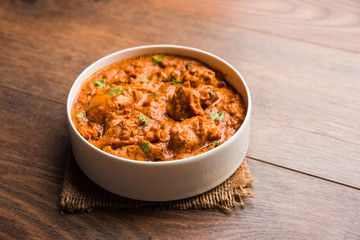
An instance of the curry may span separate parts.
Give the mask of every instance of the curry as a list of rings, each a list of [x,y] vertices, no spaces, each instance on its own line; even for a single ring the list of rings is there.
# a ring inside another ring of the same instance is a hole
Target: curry
[[[108,66],[93,74],[82,86],[74,103],[72,111],[72,120],[78,131],[85,139],[98,148],[111,154],[124,158],[142,161],[167,161],[191,157],[212,150],[230,138],[240,127],[246,115],[246,109],[240,95],[233,90],[226,82],[221,72],[216,72],[197,60],[171,55],[147,55],[121,61]]]

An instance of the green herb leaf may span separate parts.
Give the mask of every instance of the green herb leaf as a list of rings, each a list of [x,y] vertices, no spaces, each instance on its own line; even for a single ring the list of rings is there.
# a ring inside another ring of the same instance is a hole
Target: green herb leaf
[[[79,113],[75,115],[75,117],[83,119],[86,121],[88,121],[88,120],[84,115],[83,113]]]
[[[153,62],[156,63],[160,63],[164,61],[164,55],[160,55],[162,56],[153,56]]]
[[[114,88],[110,89],[106,92],[106,94],[111,95],[118,94],[122,94],[124,93],[122,87],[120,86],[115,86]]]
[[[209,146],[209,150],[213,150],[214,148],[219,146],[221,143],[219,142],[215,142],[215,145]]]
[[[115,89],[121,92],[122,95],[123,93],[123,91],[122,86],[115,86]]]
[[[181,79],[172,79],[172,82],[175,84],[182,84],[182,83]]]
[[[150,82],[150,80],[146,78],[140,78],[141,82]]]
[[[214,121],[223,121],[224,119],[224,113],[222,112],[217,113],[215,112],[210,112],[211,114],[211,120]]]
[[[161,93],[160,92],[156,92],[153,96],[153,98],[155,98],[161,96]]]
[[[98,88],[102,88],[106,86],[106,83],[105,83],[103,78],[102,78],[100,79],[99,79],[95,81],[93,81],[93,83],[94,85],[100,87]]]
[[[149,123],[149,120],[144,116],[141,114],[139,115],[138,116],[139,120],[143,122],[146,127]]]
[[[149,142],[143,142],[140,146],[140,147],[145,153],[149,153]]]

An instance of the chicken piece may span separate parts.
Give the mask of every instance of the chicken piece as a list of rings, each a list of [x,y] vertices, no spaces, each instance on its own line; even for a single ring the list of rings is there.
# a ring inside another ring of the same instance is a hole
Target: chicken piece
[[[214,72],[209,69],[202,67],[198,66],[194,66],[184,73],[184,76],[183,80],[186,81],[190,81],[192,87],[196,88],[197,87],[201,85],[211,85],[215,87],[217,87],[219,83],[215,76],[215,72]]]
[[[168,124],[167,121],[172,120],[167,116],[166,111],[167,99],[172,97],[175,93],[176,87],[174,84],[167,83],[169,84],[164,84],[157,89],[155,93],[148,94],[146,95],[146,99],[143,101],[139,101],[135,106],[136,109],[144,113],[156,121],[163,124]]]
[[[170,136],[169,147],[176,153],[189,153],[193,151],[197,150],[204,146],[208,141],[213,141],[217,140],[221,138],[221,132],[217,128],[215,123],[205,117],[200,116],[196,116],[185,120],[171,128],[170,132]]]
[[[138,139],[137,138],[133,136],[133,130],[134,126],[136,129],[136,125],[133,120],[134,119],[123,117],[125,116],[118,116],[117,118],[113,118],[107,125],[107,129],[105,133],[102,138],[99,139],[98,144],[100,148],[101,148],[107,145],[111,145],[112,147],[117,148],[125,145],[129,145],[137,143]]]
[[[200,100],[201,106],[206,107],[210,105],[219,99],[218,92],[217,94],[216,88],[210,85],[202,85],[194,89],[200,93]]]
[[[81,123],[81,127],[79,130],[80,133],[85,139],[90,140],[95,140],[101,137],[103,131],[103,127],[99,124],[92,122],[86,122],[82,124]]]
[[[156,161],[165,159],[167,152],[166,145],[163,143],[154,144],[146,142],[147,143],[143,143],[140,145],[142,150],[144,151],[151,160],[152,161]],[[144,146],[145,144],[146,148],[144,150]]]
[[[178,69],[174,67],[166,67],[163,71],[163,75],[167,81],[172,81],[172,79],[180,79],[181,77],[181,71]]]
[[[166,154],[166,150],[165,146],[162,146],[165,144],[152,144],[149,142],[141,142],[143,143],[130,145],[120,147],[114,150],[111,146],[107,146],[103,148],[104,151],[109,153],[120,157],[132,159],[132,160],[147,161],[152,160],[150,161],[162,160],[164,159]]]
[[[146,153],[142,150],[140,146],[136,144],[137,145],[130,145],[121,147],[114,150],[109,146],[104,147],[103,150],[104,151],[117,156],[120,157],[133,160],[144,161],[148,161],[148,157]]]
[[[129,96],[123,93],[124,94],[114,94],[112,95],[108,94],[107,95],[105,91],[102,91],[95,95],[90,103],[87,111],[87,115],[90,121],[93,121],[97,123],[104,123],[106,122],[106,118],[110,116],[111,113],[117,110],[121,110],[125,108],[130,106],[133,102],[133,98]]]
[[[158,137],[162,137],[159,132],[159,127],[157,123],[142,113],[138,111],[134,111],[131,115],[118,116],[114,116],[111,120],[107,122],[107,129],[104,135],[99,140],[99,147],[101,148],[107,145],[110,145],[115,148],[118,148],[122,146],[135,144],[142,140],[153,141],[159,141]]]
[[[198,115],[204,115],[204,110],[201,108],[199,96],[200,98],[200,94],[196,91],[190,87],[190,82],[185,82],[182,86],[181,85],[173,96],[168,102],[166,106],[166,109],[168,116],[175,120],[181,121],[188,118]]]

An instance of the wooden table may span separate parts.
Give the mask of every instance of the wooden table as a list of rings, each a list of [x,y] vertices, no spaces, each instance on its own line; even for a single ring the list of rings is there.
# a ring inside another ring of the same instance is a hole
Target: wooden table
[[[80,1],[32,0],[1,0],[0,5],[0,144],[1,182],[0,197],[0,239],[80,239],[84,238],[153,239],[360,239],[360,2],[351,0],[335,1],[266,0],[248,1],[221,0],[201,1],[146,1],[84,0]],[[253,106],[251,137],[248,163],[255,181],[253,185],[256,198],[247,200],[245,208],[237,208],[229,214],[214,210],[188,211],[154,211],[124,210],[112,212],[98,211],[91,213],[61,215],[59,211],[59,197],[62,185],[66,155],[70,146],[65,107],[68,92],[77,75],[92,62],[112,52],[129,47],[157,43],[165,43],[191,46],[211,52],[229,61],[244,75],[252,94]]]

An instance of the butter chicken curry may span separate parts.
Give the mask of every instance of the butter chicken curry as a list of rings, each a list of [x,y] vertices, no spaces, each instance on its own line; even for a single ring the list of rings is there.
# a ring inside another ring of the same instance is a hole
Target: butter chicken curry
[[[72,120],[80,134],[93,145],[106,152],[124,158],[142,161],[165,161],[185,158],[197,155],[215,148],[230,138],[240,127],[245,117],[246,109],[240,96],[228,85],[220,72],[215,72],[205,65],[193,59],[170,55],[148,55],[122,61],[106,67],[98,71],[83,84],[74,103],[72,111]]]

